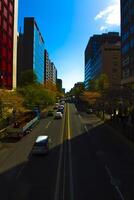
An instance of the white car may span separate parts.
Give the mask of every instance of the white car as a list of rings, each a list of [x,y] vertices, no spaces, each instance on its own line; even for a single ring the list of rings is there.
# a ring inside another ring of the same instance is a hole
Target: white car
[[[57,108],[60,109],[64,109],[64,105],[61,105]]]
[[[55,117],[55,119],[62,119],[63,115],[61,112],[56,112]]]
[[[65,101],[61,101],[61,103],[59,104],[64,105],[65,103]]]
[[[32,152],[34,154],[47,154],[49,151],[49,140],[48,136],[44,135],[40,135],[42,136],[38,136],[34,144]]]

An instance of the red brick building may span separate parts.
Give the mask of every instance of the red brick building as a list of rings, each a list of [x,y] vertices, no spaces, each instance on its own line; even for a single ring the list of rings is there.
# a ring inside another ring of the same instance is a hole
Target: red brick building
[[[0,0],[0,88],[3,87],[9,89],[16,87],[16,59],[17,41],[17,4],[18,4],[17,0]]]

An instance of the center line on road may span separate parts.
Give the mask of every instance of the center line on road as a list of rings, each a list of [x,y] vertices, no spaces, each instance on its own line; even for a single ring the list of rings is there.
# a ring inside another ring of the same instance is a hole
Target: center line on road
[[[85,124],[85,129],[88,134],[88,129],[86,125]]]

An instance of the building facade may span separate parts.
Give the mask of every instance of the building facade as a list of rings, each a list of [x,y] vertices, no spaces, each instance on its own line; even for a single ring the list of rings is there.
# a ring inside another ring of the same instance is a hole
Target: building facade
[[[108,78],[110,88],[111,87],[116,87],[120,85],[121,83],[121,45],[120,43],[114,44],[110,44],[104,43],[106,44],[102,45],[99,51],[98,58],[99,56],[99,61],[96,66],[98,71],[101,73],[99,74],[106,74]]]
[[[53,84],[56,85],[57,75],[57,70],[53,62],[51,62],[50,76],[50,79]]]
[[[33,17],[31,18],[24,18],[24,32],[19,39],[20,50],[18,56],[18,58],[20,57],[19,55],[22,55],[22,58],[18,60],[19,69],[20,69],[17,74],[18,74],[18,78],[24,70],[33,70],[35,73],[37,77],[38,82],[44,84],[44,41],[40,31],[34,18]]]
[[[11,89],[16,88],[16,80],[17,74],[16,76],[17,70],[17,29],[18,9],[18,0],[0,0],[0,87],[5,87],[3,88]]]
[[[101,57],[98,57],[97,54],[99,53],[98,51],[101,47],[103,44],[107,43],[112,45],[117,43],[120,42],[120,38],[119,33],[115,32],[111,32],[100,35],[95,35],[91,37],[85,50],[85,88],[88,89],[89,85],[89,80],[91,80],[95,78],[99,73],[100,75],[100,68],[97,68],[97,65],[98,67],[100,62],[101,64]],[[96,64],[96,68],[95,66]]]
[[[122,84],[134,84],[134,1],[130,0],[121,0],[121,33],[122,51]]]
[[[44,82],[45,84],[49,82],[50,82],[51,78],[51,62],[49,58],[49,55],[46,49],[44,52]]]
[[[62,92],[62,79],[57,79],[56,83],[58,91],[61,92]]]

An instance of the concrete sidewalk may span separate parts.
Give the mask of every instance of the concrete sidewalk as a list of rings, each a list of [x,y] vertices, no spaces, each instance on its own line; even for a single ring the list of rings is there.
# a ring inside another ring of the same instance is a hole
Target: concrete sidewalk
[[[134,145],[133,142],[126,137],[117,129],[110,124],[105,121],[104,121],[99,118],[94,114],[87,114],[83,112],[79,112],[81,117],[81,119],[85,127],[85,129],[90,135],[90,131],[93,129],[102,125],[107,128],[106,129],[106,130],[113,133],[118,139],[119,137],[122,142],[123,140],[125,144],[126,143],[130,148],[134,149]]]

